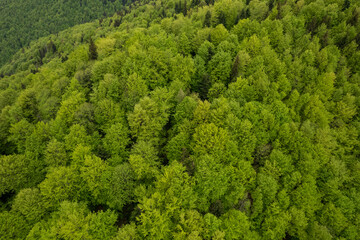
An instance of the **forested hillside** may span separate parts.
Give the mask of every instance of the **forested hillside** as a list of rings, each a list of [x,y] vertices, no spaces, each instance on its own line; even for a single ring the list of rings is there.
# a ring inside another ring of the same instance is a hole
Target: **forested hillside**
[[[126,5],[132,1],[128,0],[41,0],[1,0],[0,5],[0,67],[11,60],[12,55],[20,49],[28,46],[31,41],[51,34],[55,34],[72,26],[79,24],[84,23],[109,16],[113,16],[116,12],[120,13]]]
[[[0,90],[0,239],[283,239],[360,239],[360,3],[356,0],[192,0],[156,0],[152,1],[138,1],[120,15],[72,28],[58,34],[43,38],[16,54],[16,60],[1,69]]]

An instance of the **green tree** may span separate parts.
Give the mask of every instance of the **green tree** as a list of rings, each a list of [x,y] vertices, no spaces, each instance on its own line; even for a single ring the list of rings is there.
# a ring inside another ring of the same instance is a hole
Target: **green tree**
[[[29,223],[33,223],[33,224],[41,220],[44,215],[45,215],[45,210],[47,210],[43,208],[42,201],[42,197],[40,192],[39,189],[35,188],[24,188],[17,194],[14,200],[12,207],[13,210],[20,213]]]
[[[17,145],[17,149],[19,153],[24,153],[26,148],[25,144],[26,140],[33,131],[34,129],[33,125],[29,123],[26,119],[22,119],[22,120],[12,125],[10,129],[9,130],[10,135],[8,139]]]
[[[125,83],[123,87],[124,88],[122,97],[121,101],[124,107],[122,107],[128,111],[132,110],[136,103],[138,103],[141,98],[147,95],[148,91],[148,87],[146,83],[142,77],[135,73],[134,73],[130,75],[126,81],[126,85]]]
[[[129,124],[131,131],[132,135],[139,140],[145,140],[154,142],[155,146],[159,142],[163,132],[161,131],[166,124],[168,120],[169,116],[168,112],[165,109],[152,99],[148,97],[144,97],[138,104],[136,104],[133,112],[129,113],[128,118]]]
[[[239,55],[237,55],[235,59],[231,70],[230,79],[232,81],[236,81],[237,77],[239,76],[240,66],[241,66],[240,59]]]
[[[219,82],[220,82],[226,85],[229,83],[230,79],[231,69],[232,63],[231,56],[229,53],[223,52],[217,52],[219,53],[215,54],[209,63],[209,71],[211,74],[211,80],[212,84]]]
[[[128,154],[127,153],[127,145],[128,145],[130,141],[129,136],[129,131],[127,127],[120,123],[118,123],[111,125],[111,126],[106,132],[106,134],[103,140],[105,149],[110,155],[112,159],[108,161],[115,161],[114,164],[117,162],[121,162],[125,159]],[[120,158],[117,160],[115,159]]]
[[[87,135],[85,127],[82,126],[78,124],[75,124],[70,127],[70,131],[68,135],[66,135],[64,139],[65,141],[65,146],[68,151],[73,151],[77,146],[81,144],[84,145],[91,145],[91,137]]]
[[[129,158],[129,162],[136,175],[137,179],[147,180],[151,180],[159,174],[160,160],[158,156],[158,152],[156,148],[149,142],[142,141],[138,141],[133,147]]]
[[[45,181],[41,182],[39,186],[41,193],[43,197],[43,207],[47,209],[55,209],[59,206],[62,201],[67,200],[77,200],[81,199],[83,186],[81,179],[77,170],[71,167],[62,167],[64,166],[52,169],[47,175]]]
[[[244,2],[240,1],[220,0],[222,1],[216,1],[214,5],[215,12],[214,16],[217,21],[217,24],[223,24],[227,29],[231,29],[232,26],[236,24],[240,14],[244,7],[243,3]]]
[[[225,28],[223,24],[220,24],[211,30],[211,43],[212,43],[216,46],[229,37],[229,33],[226,28]]]
[[[47,165],[47,166],[52,167],[65,166],[69,161],[66,151],[65,145],[61,142],[60,142],[55,139],[54,139],[49,142],[45,151],[45,161]]]
[[[127,224],[120,228],[119,229],[117,234],[116,235],[115,240],[130,240],[135,239],[137,238],[137,234],[136,227],[135,223],[132,222],[131,224]]]
[[[18,213],[17,212],[9,211],[4,211],[0,212],[0,227],[1,237],[4,239],[24,239],[28,233],[31,228],[24,217]]]
[[[119,123],[124,123],[125,125],[125,116],[124,111],[119,104],[118,104],[111,100],[107,99],[103,99],[96,102],[96,106],[94,112],[95,116],[94,117],[97,124],[97,126],[101,131],[105,132],[112,124]]]
[[[221,227],[225,233],[225,239],[256,239],[257,237],[256,233],[251,232],[250,228],[251,226],[250,222],[249,222],[247,217],[243,212],[236,210],[233,209],[228,212],[223,216],[221,217],[222,223],[222,227]]]
[[[90,38],[89,49],[89,60],[96,60],[98,57],[97,47],[95,43],[92,38]]]
[[[29,187],[33,184],[32,179],[32,174],[31,169],[28,168],[29,164],[29,160],[23,155],[11,155],[5,156],[5,155],[0,157],[0,183],[1,181],[0,188],[0,195],[13,191],[18,191],[23,188]]]
[[[139,233],[141,237],[156,238],[170,238],[173,231],[173,224],[170,218],[179,216],[180,211],[182,208],[187,209],[191,209],[195,207],[196,195],[192,188],[193,183],[191,179],[187,174],[184,167],[180,164],[174,161],[173,163],[165,168],[163,174],[158,176],[155,186],[155,192],[149,197],[141,199],[139,206],[141,210],[141,213],[138,219],[141,224],[139,227]]]
[[[225,151],[229,138],[227,131],[221,128],[218,128],[215,124],[211,123],[209,124],[203,124],[196,128],[193,137],[193,143],[192,148],[193,152],[197,155],[214,154]]]
[[[107,195],[106,203],[108,206],[119,211],[122,211],[124,206],[134,201],[134,191],[136,183],[135,178],[136,177],[134,172],[129,163],[125,163],[115,167],[104,173],[104,177],[108,180],[103,184],[106,186],[106,197]]]
[[[250,19],[261,21],[262,20],[265,18],[268,11],[268,7],[265,2],[257,0],[253,0],[255,1],[251,1],[249,5],[250,15]]]
[[[70,126],[74,122],[75,114],[78,110],[81,105],[81,104],[85,102],[85,98],[82,92],[73,92],[72,95],[61,103],[61,106],[57,114],[56,118],[62,121],[67,125],[65,126]]]
[[[211,25],[211,19],[212,15],[210,10],[208,10],[205,15],[205,19],[203,25],[205,27],[210,27]]]
[[[116,233],[116,229],[115,224],[117,216],[113,211],[100,211],[96,213],[92,213],[87,209],[86,204],[74,202],[65,201],[61,203],[58,211],[54,212],[47,221],[40,222],[35,225],[27,237],[27,239],[50,239],[54,238],[75,239],[87,238],[90,239],[112,239]]]
[[[27,89],[26,91],[22,92],[20,96],[18,98],[17,103],[21,111],[21,116],[25,118],[28,121],[32,123],[38,120],[38,112],[39,112],[37,100],[36,95],[36,93],[34,89]]]
[[[104,180],[105,172],[108,168],[108,165],[104,161],[97,157],[93,156],[89,154],[84,156],[84,161],[80,169],[81,175],[80,173],[81,177],[86,184],[86,189],[90,192],[91,196],[91,200],[94,204],[99,203],[106,203],[106,197],[105,195],[106,191],[106,185],[104,185],[105,179]]]

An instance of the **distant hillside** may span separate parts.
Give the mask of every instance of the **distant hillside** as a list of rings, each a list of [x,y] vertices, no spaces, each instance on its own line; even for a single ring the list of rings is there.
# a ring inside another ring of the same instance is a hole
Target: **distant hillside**
[[[14,53],[23,47],[27,46],[31,41],[50,34],[53,34],[77,24],[84,23],[107,16],[112,16],[114,13],[122,10],[123,6],[127,4],[131,0],[46,0],[1,0],[0,5],[0,67],[9,60]]]

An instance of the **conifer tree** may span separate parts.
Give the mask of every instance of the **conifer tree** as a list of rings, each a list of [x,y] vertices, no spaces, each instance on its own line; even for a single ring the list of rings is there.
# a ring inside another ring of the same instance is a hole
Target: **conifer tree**
[[[184,1],[183,11],[183,15],[186,16],[187,14],[187,0]]]
[[[96,60],[98,56],[97,49],[97,47],[92,38],[90,38],[89,49],[89,59],[92,60]]]
[[[208,10],[206,13],[204,22],[203,26],[206,27],[210,27],[211,25],[211,12]]]

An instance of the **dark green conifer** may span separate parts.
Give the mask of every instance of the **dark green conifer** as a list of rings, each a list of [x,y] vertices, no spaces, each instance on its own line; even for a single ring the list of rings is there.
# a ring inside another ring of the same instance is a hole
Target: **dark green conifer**
[[[211,25],[211,12],[208,10],[205,16],[204,25],[202,26],[206,27],[210,27]]]
[[[97,49],[97,47],[92,38],[90,38],[89,51],[89,59],[92,60],[96,60],[98,56]]]

